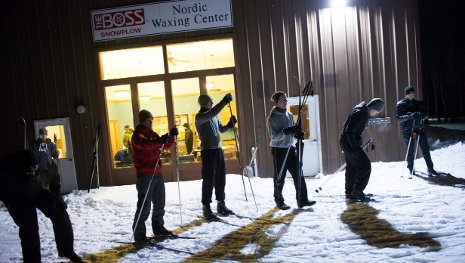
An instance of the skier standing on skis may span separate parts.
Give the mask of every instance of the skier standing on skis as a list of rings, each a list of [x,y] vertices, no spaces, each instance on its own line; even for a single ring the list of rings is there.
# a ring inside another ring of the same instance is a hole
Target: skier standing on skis
[[[224,216],[234,214],[225,204],[225,194],[226,176],[224,156],[221,141],[220,134],[232,129],[237,121],[236,117],[232,115],[227,125],[222,125],[217,116],[226,105],[232,101],[232,96],[229,92],[217,105],[213,106],[212,98],[206,94],[201,94],[198,98],[198,102],[201,108],[195,117],[195,124],[201,143],[202,175],[202,194],[203,214],[206,219],[211,220],[216,217],[211,210],[210,206],[213,188],[215,189],[217,204],[217,213]]]
[[[275,104],[267,118],[267,125],[269,134],[271,139],[270,143],[274,167],[274,197],[277,207],[283,210],[291,208],[284,202],[284,198],[282,194],[286,176],[286,172],[289,171],[293,178],[296,191],[296,197],[299,208],[313,205],[317,202],[308,200],[306,183],[302,175],[299,175],[299,161],[296,149],[293,144],[293,138],[303,138],[304,135],[299,126],[295,122],[292,113],[287,111],[287,94],[281,91],[278,91],[272,95],[271,99]],[[282,174],[279,173],[282,169]],[[287,153],[287,159],[285,159]]]
[[[29,150],[23,150],[16,153],[3,156],[0,153],[0,199],[5,205],[14,221],[19,228],[19,236],[21,240],[23,259],[24,263],[33,262],[41,262],[41,249],[37,213],[36,209],[39,209],[52,223],[59,257],[67,257],[73,262],[83,262],[81,257],[74,252],[74,236],[71,222],[68,214],[66,210],[67,206],[61,196],[51,193],[48,189],[44,189],[41,184],[36,173],[39,167],[39,163],[35,153]]]
[[[415,173],[413,165],[414,159],[414,151],[415,147],[413,147],[414,142],[413,140],[419,137],[419,145],[422,151],[428,170],[428,175],[439,175],[434,169],[434,166],[431,158],[430,151],[424,126],[424,122],[428,117],[423,101],[415,98],[415,90],[412,86],[408,86],[404,89],[405,93],[405,98],[399,101],[396,106],[396,117],[400,124],[404,139],[408,147],[407,162],[407,166],[411,174]],[[410,140],[411,142],[410,148],[409,145]],[[412,141],[410,139],[412,135]]]
[[[178,131],[176,127],[172,128],[169,134],[165,134],[160,136],[152,130],[153,120],[153,116],[148,110],[141,110],[138,115],[139,122],[131,138],[132,145],[134,166],[137,174],[136,186],[138,194],[138,202],[133,224],[134,238],[137,244],[143,245],[149,242],[146,236],[146,227],[145,223],[149,216],[151,203],[153,203],[152,220],[152,229],[155,236],[169,236],[174,234],[164,227],[165,199],[165,187],[163,177],[161,173],[162,162],[159,160],[160,156],[160,148],[167,149],[172,147],[174,143],[174,137],[178,135]],[[147,198],[142,208],[142,204],[147,192]],[[140,213],[140,218],[138,219]]]
[[[384,108],[384,101],[379,98],[374,98],[368,104],[364,101],[357,105],[356,105],[347,118],[343,126],[340,136],[339,142],[344,154],[346,164],[345,181],[345,192],[346,198],[361,201],[367,200],[364,192],[363,192],[367,185],[371,174],[371,163],[368,157],[362,148],[362,140],[361,135],[368,124],[369,117],[376,117]]]

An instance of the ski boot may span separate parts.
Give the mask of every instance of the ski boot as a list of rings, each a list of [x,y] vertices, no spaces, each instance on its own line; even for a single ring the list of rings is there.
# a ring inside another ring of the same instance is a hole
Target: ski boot
[[[71,262],[76,263],[82,263],[84,262],[82,258],[73,251],[69,253],[62,253],[64,254],[59,253],[60,258],[61,257],[65,257],[68,258]]]
[[[290,209],[290,205],[289,207],[286,203],[285,204],[283,200],[282,202],[280,202],[276,204],[277,208],[278,208],[282,210],[286,210]]]
[[[204,216],[206,220],[211,221],[217,220],[218,218],[212,211],[209,204],[205,205],[204,203],[203,208],[203,216]]]
[[[159,236],[164,237],[173,236],[173,233],[165,228],[164,226],[160,226],[155,228],[154,227],[153,232],[155,236]]]
[[[217,205],[217,211],[219,215],[223,216],[227,216],[232,215],[234,214],[232,210],[231,210],[227,207],[226,206],[224,201],[219,201]]]
[[[428,175],[431,176],[437,176],[440,174],[432,168],[430,169],[428,169]]]
[[[302,201],[298,204],[299,209],[300,208],[302,208],[306,206],[312,206],[317,203],[315,202],[317,201],[311,201],[307,199],[308,200]]]

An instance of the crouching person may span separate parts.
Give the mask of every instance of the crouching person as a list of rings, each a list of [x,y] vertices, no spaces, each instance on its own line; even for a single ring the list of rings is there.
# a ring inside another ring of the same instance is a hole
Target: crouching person
[[[15,223],[19,228],[19,235],[21,242],[23,257],[23,262],[41,262],[40,241],[37,213],[36,209],[39,209],[47,217],[52,221],[58,253],[62,257],[67,257],[73,262],[83,262],[81,257],[74,252],[74,238],[72,226],[68,214],[66,210],[67,206],[61,196],[51,193],[48,189],[44,189],[37,177],[38,163],[37,157],[33,151],[23,150],[17,153],[4,156],[0,156],[0,200],[3,201]]]

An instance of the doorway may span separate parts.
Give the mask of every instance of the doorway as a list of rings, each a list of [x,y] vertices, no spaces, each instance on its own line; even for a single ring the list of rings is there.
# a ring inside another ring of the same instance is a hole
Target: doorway
[[[49,139],[56,145],[59,152],[59,156],[56,160],[58,166],[61,184],[61,193],[66,194],[78,189],[77,183],[72,140],[70,129],[69,118],[65,118],[38,120],[34,120],[35,138],[39,138],[39,129],[46,128],[48,132]]]
[[[303,176],[314,176],[321,172],[322,163],[320,127],[319,112],[318,99],[318,95],[309,96],[302,112],[302,129],[305,135],[303,157]],[[294,120],[297,120],[298,116],[299,101],[299,97],[288,97],[288,109],[294,116]]]

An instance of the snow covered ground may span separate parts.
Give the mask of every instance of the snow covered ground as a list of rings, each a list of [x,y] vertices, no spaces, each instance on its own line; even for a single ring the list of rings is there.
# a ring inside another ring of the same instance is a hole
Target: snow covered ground
[[[266,229],[256,228],[271,239],[277,239],[269,251],[253,240],[260,239],[258,233],[249,237],[249,241],[240,248],[240,253],[245,257],[261,252],[258,262],[465,262],[465,207],[464,188],[431,183],[419,177],[408,178],[404,162],[372,163],[371,179],[365,192],[372,193],[377,201],[366,204],[348,204],[343,196],[344,182],[343,172],[333,175],[329,181],[327,176],[315,179],[307,179],[310,199],[318,202],[310,209],[295,211],[296,203],[292,179],[288,178],[284,190],[286,201],[291,206],[290,210],[276,212],[268,221],[288,215],[290,224],[275,224]],[[132,220],[135,212],[136,190],[134,185],[106,187],[90,191],[77,191],[65,197],[74,230],[76,252],[82,256],[104,251],[130,241]],[[225,219],[236,226],[217,222],[205,223],[189,229],[181,234],[196,239],[172,239],[161,242],[164,248],[143,249],[123,257],[119,262],[179,262],[188,259],[193,255],[173,251],[166,248],[182,250],[195,254],[218,245],[216,241],[222,240],[226,235],[240,231],[240,226],[246,226],[254,222],[248,218],[237,218],[232,216]],[[247,186],[249,201],[245,201],[241,178],[237,175],[227,175],[226,204],[238,214],[255,218],[264,214],[274,207],[271,179],[253,178],[252,182],[258,206],[257,213],[250,190]],[[414,244],[385,247],[376,244],[352,230],[357,221],[368,214],[375,219],[376,224],[387,223],[395,231],[405,235],[426,232],[435,246],[423,247]],[[22,257],[18,230],[5,208],[0,208],[0,262],[22,262]],[[432,156],[436,170],[450,173],[457,178],[465,178],[465,144],[459,143],[433,151]],[[186,224],[196,219],[201,213],[200,195],[201,181],[181,182],[182,200],[182,221]],[[61,262],[66,259],[57,256],[51,223],[39,212],[40,228],[43,262]],[[166,183],[167,200],[165,222],[167,229],[175,229],[181,226],[178,202],[177,183]],[[416,162],[416,170],[427,171],[423,158]],[[241,257],[233,258],[223,257],[220,262],[233,262]],[[343,222],[342,216],[354,220],[348,223]],[[355,208],[362,209],[362,215],[354,213]],[[313,190],[323,185],[321,192],[317,193]]]

